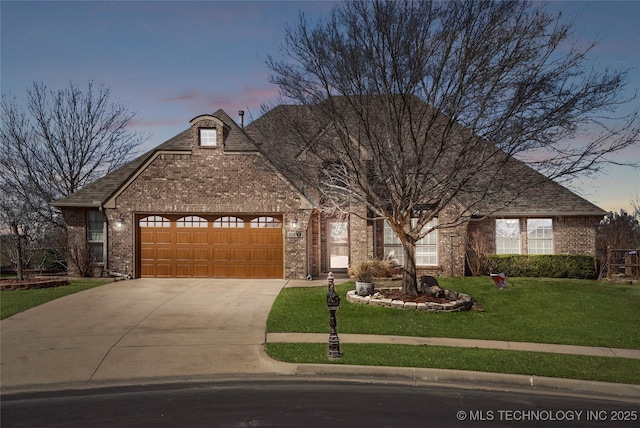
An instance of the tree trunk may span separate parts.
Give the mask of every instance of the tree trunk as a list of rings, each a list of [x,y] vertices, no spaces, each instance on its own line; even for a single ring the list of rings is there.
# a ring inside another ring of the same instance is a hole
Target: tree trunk
[[[24,280],[23,251],[23,239],[20,233],[19,229],[17,225],[13,224],[11,227],[12,232],[16,239],[16,256],[17,280]]]
[[[402,240],[404,255],[402,288],[403,293],[413,296],[417,296],[419,294],[417,284],[417,272],[415,259],[416,251],[415,242],[408,239]]]

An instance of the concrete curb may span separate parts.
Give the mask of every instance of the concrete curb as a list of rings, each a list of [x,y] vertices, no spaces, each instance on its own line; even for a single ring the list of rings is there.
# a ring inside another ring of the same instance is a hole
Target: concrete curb
[[[599,399],[620,400],[640,403],[640,385],[624,384],[522,375],[456,370],[417,368],[333,365],[311,364],[298,364],[296,372],[296,376],[314,377],[375,383],[382,382],[400,383],[415,386],[436,385],[461,387],[466,389],[507,390],[565,395],[574,395]]]
[[[120,379],[111,381],[107,380],[85,383],[66,383],[31,385],[2,389],[0,396],[36,394],[59,391],[103,390],[122,387],[145,387],[156,386],[203,385],[220,383],[265,381],[282,382],[294,381],[323,382],[338,382],[403,385],[421,387],[435,386],[478,390],[508,392],[521,392],[548,395],[570,396],[600,400],[620,401],[640,404],[640,385],[636,385],[519,375],[471,371],[401,367],[360,366],[332,364],[303,364],[287,363],[274,360],[264,355],[274,372],[256,374],[236,373],[196,376],[172,376],[153,378]]]

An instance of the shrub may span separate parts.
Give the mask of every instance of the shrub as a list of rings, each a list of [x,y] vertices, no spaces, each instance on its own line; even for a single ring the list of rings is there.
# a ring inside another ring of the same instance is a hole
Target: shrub
[[[392,277],[392,270],[393,266],[392,262],[388,260],[370,259],[358,262],[349,268],[349,275],[356,278],[358,281],[365,282],[372,282],[373,277],[380,278]],[[367,281],[368,278],[372,278]]]
[[[483,265],[485,274],[503,272],[508,276],[527,277],[567,278],[586,279],[596,279],[596,266],[594,257],[583,255],[487,255]]]

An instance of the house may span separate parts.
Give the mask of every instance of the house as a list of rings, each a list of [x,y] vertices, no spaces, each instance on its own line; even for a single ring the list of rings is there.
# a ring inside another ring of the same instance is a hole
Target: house
[[[276,168],[267,151],[278,150],[277,144],[268,144],[269,113],[245,128],[239,125],[222,110],[191,119],[188,129],[79,191],[54,203],[62,212],[68,227],[70,247],[79,248],[88,244],[96,270],[135,277],[211,277],[300,279],[328,272],[346,271],[349,264],[370,257],[382,257],[391,252],[401,257],[401,247],[384,222],[367,220],[365,207],[360,214],[344,218],[329,217],[320,212],[316,198],[291,176]],[[418,272],[463,275],[465,270],[465,244],[470,233],[480,233],[489,244],[489,253],[543,253],[595,255],[596,226],[606,212],[556,183],[548,181],[543,189],[526,193],[508,206],[481,221],[462,224],[451,230],[436,230],[417,244]],[[442,216],[454,215],[456,206],[442,211]]]

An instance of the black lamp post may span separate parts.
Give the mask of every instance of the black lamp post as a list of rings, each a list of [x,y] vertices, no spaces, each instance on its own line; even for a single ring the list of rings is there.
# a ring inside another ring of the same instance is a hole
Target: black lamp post
[[[327,276],[328,282],[327,304],[330,314],[329,320],[330,324],[329,349],[328,357],[334,359],[340,358],[341,356],[339,341],[336,329],[337,323],[335,313],[340,304],[340,299],[338,295],[335,291],[334,282],[334,277],[331,271]]]

